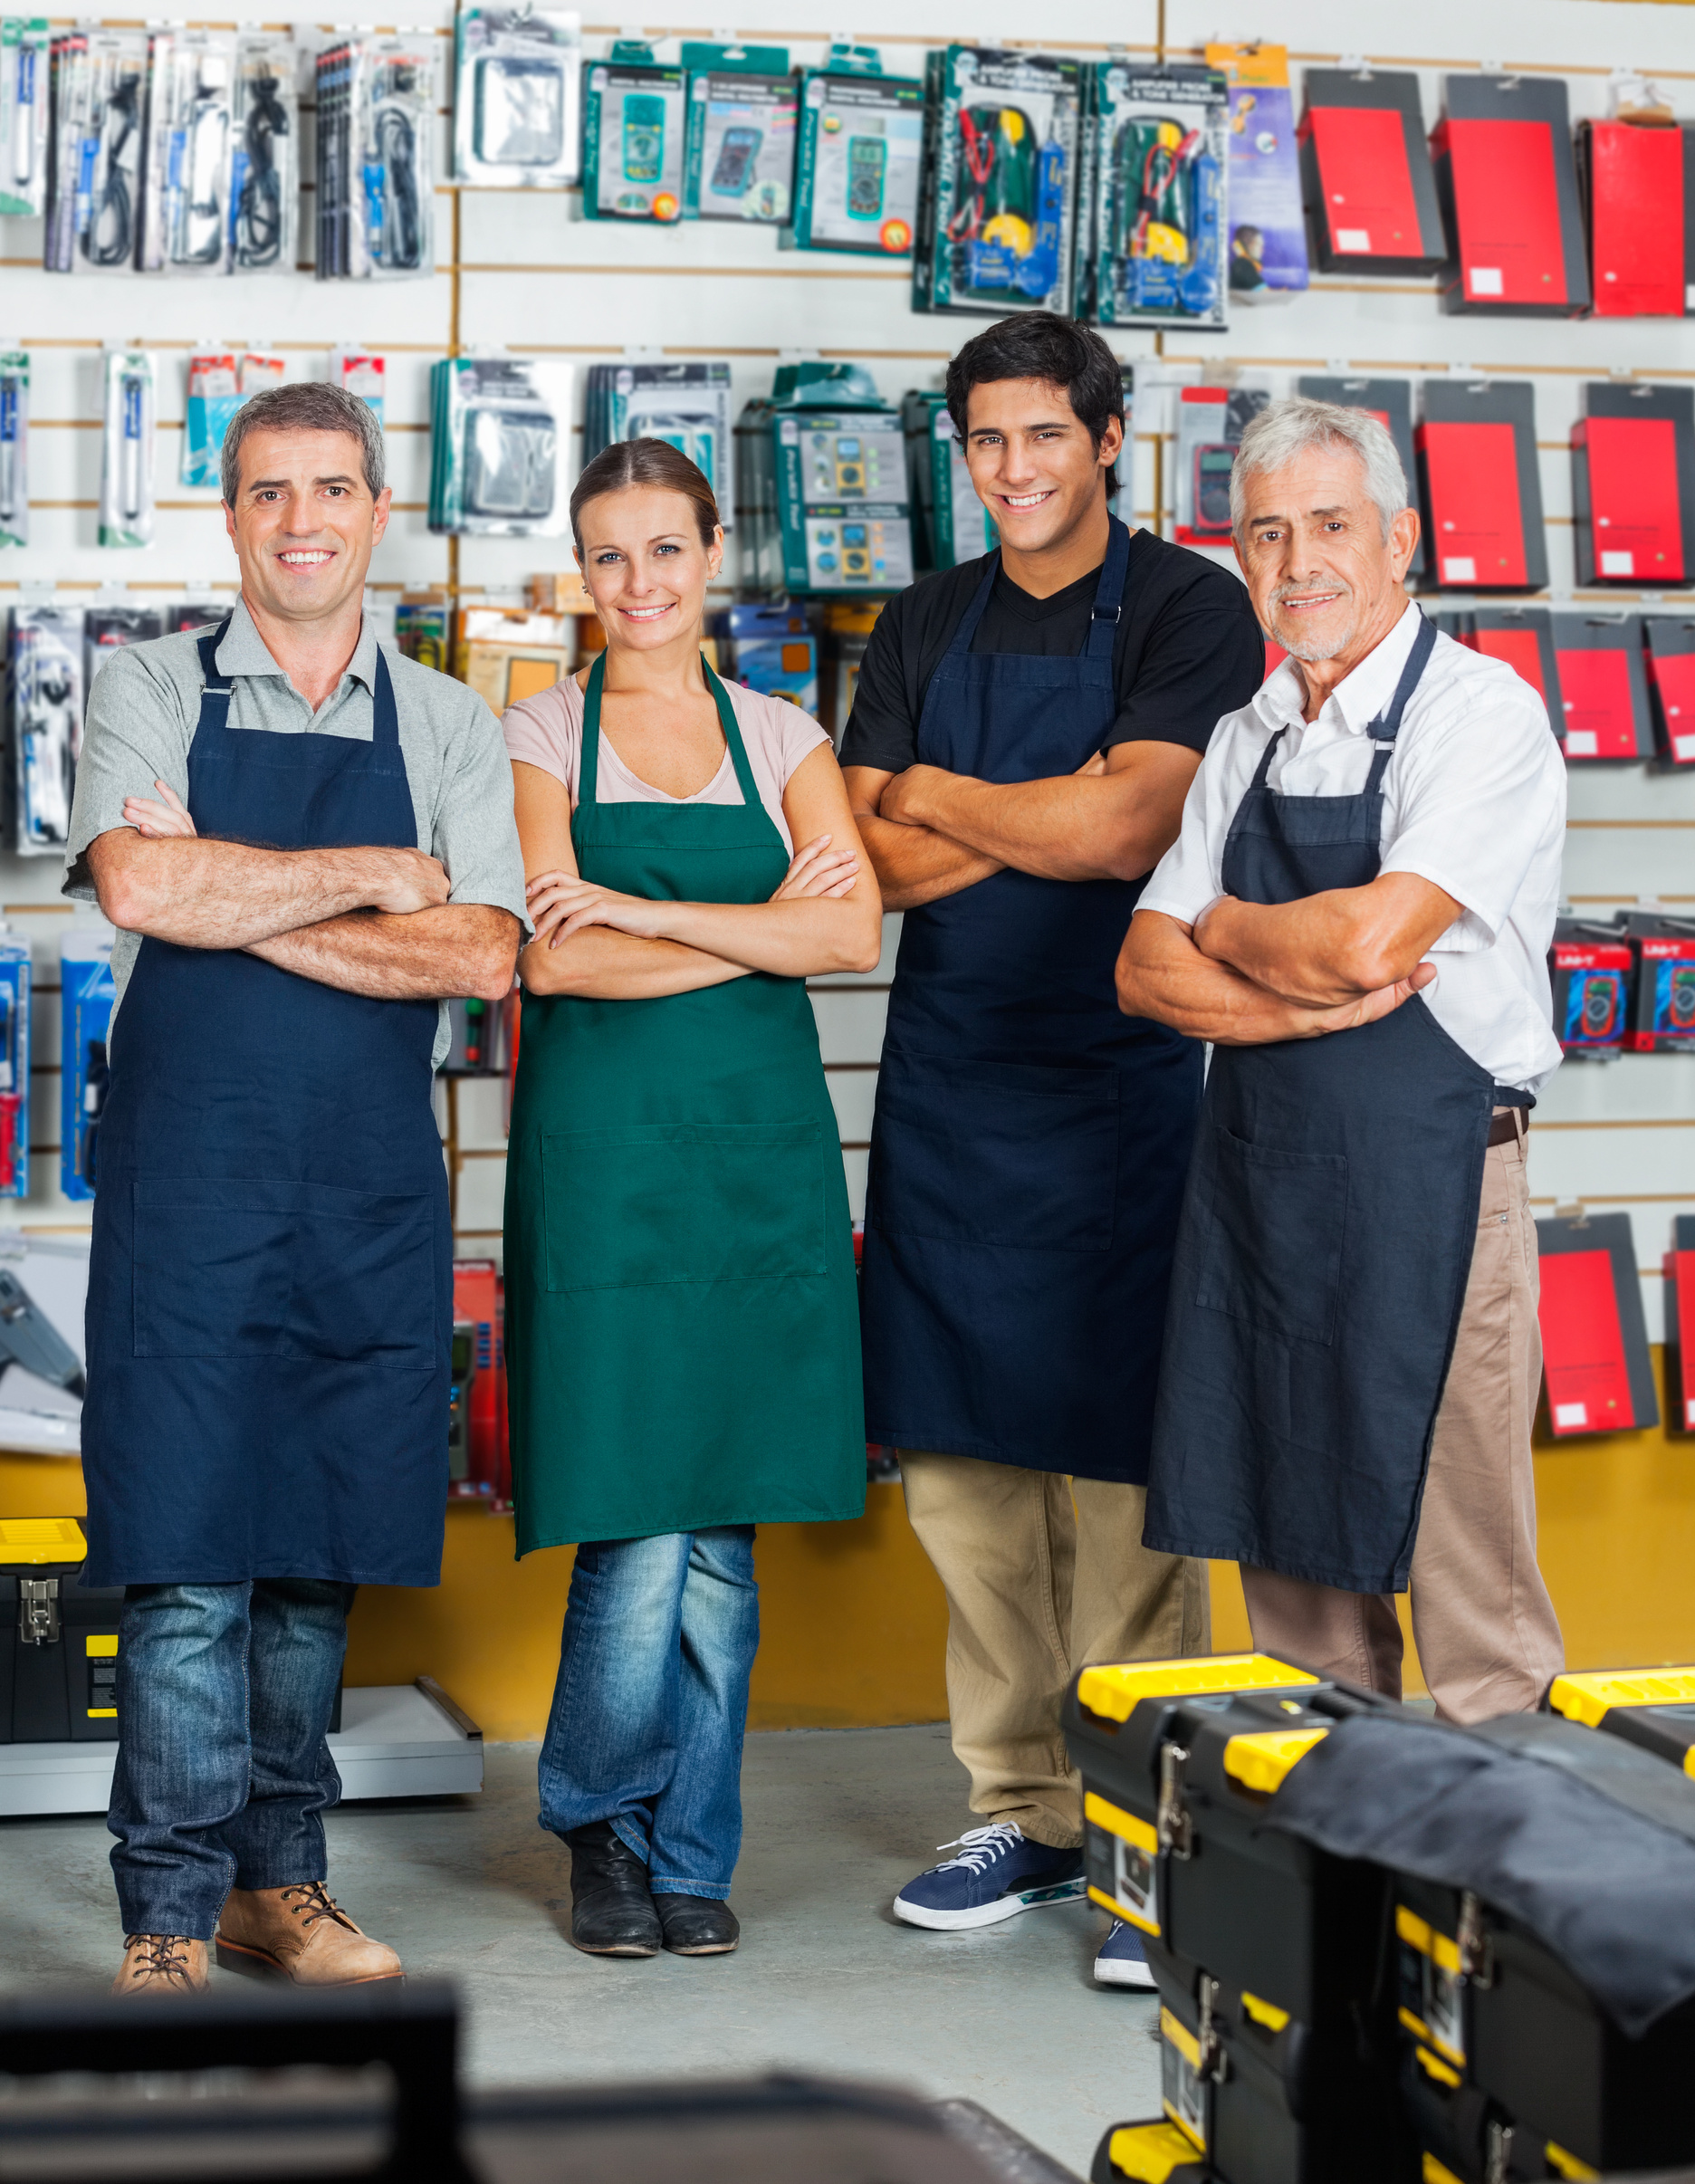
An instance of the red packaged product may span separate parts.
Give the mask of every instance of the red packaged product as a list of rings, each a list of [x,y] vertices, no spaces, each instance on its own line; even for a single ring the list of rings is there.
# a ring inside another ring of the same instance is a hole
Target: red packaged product
[[[1690,244],[1686,202],[1690,132],[1677,128],[1614,121],[1584,122],[1578,133],[1578,161],[1588,209],[1594,314],[1597,317],[1683,316],[1688,308],[1690,278],[1686,256]]]

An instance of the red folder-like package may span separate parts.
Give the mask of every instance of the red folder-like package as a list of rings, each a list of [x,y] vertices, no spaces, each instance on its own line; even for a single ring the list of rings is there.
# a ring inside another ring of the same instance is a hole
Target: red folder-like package
[[[1654,1425],[1659,1419],[1630,1215],[1622,1212],[1537,1220],[1541,1289],[1538,1316],[1543,1342],[1548,1423],[1556,1438]]]
[[[1578,316],[1589,306],[1590,292],[1566,84],[1558,76],[1494,76],[1467,73],[1444,78],[1444,115],[1432,137],[1435,179],[1453,251],[1441,274],[1445,311],[1517,316]]]

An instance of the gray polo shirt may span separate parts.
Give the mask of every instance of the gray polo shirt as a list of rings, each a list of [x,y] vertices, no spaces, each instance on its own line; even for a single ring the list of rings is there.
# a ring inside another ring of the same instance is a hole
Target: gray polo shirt
[[[417,846],[440,859],[451,881],[450,902],[484,904],[510,910],[529,930],[510,767],[498,722],[482,699],[463,685],[385,647],[417,829]],[[188,751],[197,727],[203,687],[196,634],[184,632],[112,652],[91,685],[75,787],[62,892],[81,901],[97,899],[84,852],[96,837],[121,826],[126,796],[158,797],[155,781],[162,779],[187,802]],[[244,602],[239,600],[215,657],[220,672],[235,679],[228,722],[233,730],[333,734],[370,742],[378,645],[368,621],[340,684],[315,714],[272,657]],[[111,959],[119,1005],[139,952],[141,935],[120,931]],[[438,1067],[450,1045],[445,1006],[433,1058]]]

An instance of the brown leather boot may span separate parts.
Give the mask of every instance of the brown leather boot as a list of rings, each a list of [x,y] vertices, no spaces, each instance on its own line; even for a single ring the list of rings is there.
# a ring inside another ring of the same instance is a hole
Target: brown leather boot
[[[110,1990],[114,1996],[198,1994],[208,1990],[209,1979],[206,1942],[181,1936],[136,1934],[126,1937],[123,1964]]]
[[[218,1968],[264,1978],[281,1978],[301,1987],[323,1988],[397,1979],[404,1976],[396,1952],[368,1937],[331,1899],[321,1882],[313,1882],[257,1891],[232,1889],[225,1904],[215,1942]]]

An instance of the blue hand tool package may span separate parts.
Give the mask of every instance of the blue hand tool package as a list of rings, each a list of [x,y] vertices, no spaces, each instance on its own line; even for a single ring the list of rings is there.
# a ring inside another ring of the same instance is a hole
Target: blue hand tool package
[[[29,544],[28,429],[30,369],[28,354],[21,350],[0,351],[0,547]]]
[[[89,27],[61,34],[52,42],[52,119],[43,262],[45,271],[65,273],[129,273],[135,266],[140,213],[148,48],[146,33],[138,27]]]
[[[458,11],[455,43],[455,170],[457,180],[480,187],[563,188],[579,177],[580,150],[580,24],[578,14],[547,8],[491,6],[466,0]]]
[[[73,929],[65,935],[62,947],[61,1033],[62,1045],[61,1191],[72,1201],[88,1201],[95,1195],[99,1126],[110,1083],[108,1033],[116,994],[110,966],[112,934],[101,929]]]
[[[229,33],[172,28],[150,34],[142,198],[136,263],[139,272],[220,276],[228,271],[232,239],[230,196],[234,141],[235,38]]]
[[[1106,326],[1154,325],[1222,331],[1227,322],[1227,200],[1228,86],[1221,72],[1201,66],[1137,69],[1124,62],[1091,64],[1087,74],[1085,213],[1080,218],[1079,309]]]
[[[49,32],[46,19],[9,17],[0,21],[0,214],[40,217],[45,203],[49,125]]]
[[[434,199],[435,58],[431,35],[341,37],[318,54],[315,71],[317,107],[316,271],[319,280],[423,277],[434,271]]]
[[[1018,310],[1070,311],[1081,76],[1079,63],[1065,58],[953,44],[927,60],[924,176],[914,263],[913,308],[922,311],[958,311],[999,317]]]

